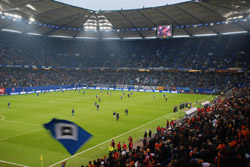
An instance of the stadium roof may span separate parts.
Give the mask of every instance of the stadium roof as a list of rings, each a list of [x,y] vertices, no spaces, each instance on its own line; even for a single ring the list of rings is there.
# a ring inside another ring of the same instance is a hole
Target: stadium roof
[[[211,0],[195,1],[157,7],[130,10],[108,11],[95,11],[76,7],[50,0],[0,0],[0,27],[2,31],[9,31],[34,35],[41,35],[51,37],[60,37],[86,39],[148,39],[156,37],[156,27],[159,25],[166,25],[171,24],[173,27],[173,37],[204,36],[235,33],[248,33],[250,30],[250,0],[232,0],[228,1],[222,0]]]
[[[135,0],[110,0],[66,0],[53,0],[56,1],[61,2],[67,4],[78,7],[83,8],[89,9],[97,11],[102,10],[102,11],[109,10],[119,10],[123,9],[127,10],[132,9],[137,9],[145,7],[156,7],[166,5],[175,4],[183,2],[192,1],[190,0]]]

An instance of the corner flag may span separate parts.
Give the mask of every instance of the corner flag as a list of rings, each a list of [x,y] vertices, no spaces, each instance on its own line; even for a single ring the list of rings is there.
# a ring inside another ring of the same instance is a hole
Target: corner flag
[[[49,123],[44,124],[44,127],[50,131],[53,137],[57,140],[66,148],[68,152],[72,155],[85,143],[92,137],[92,135],[77,125],[72,122],[65,120],[54,119],[56,118],[52,119]]]
[[[40,158],[41,162],[41,167],[43,167],[43,157],[42,153]]]

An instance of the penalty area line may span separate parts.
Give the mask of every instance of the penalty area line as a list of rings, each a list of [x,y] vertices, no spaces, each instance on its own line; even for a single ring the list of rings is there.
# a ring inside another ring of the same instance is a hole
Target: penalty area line
[[[112,140],[127,134],[138,129],[151,123],[163,118],[167,116],[167,118],[177,113],[169,113],[165,115],[158,118],[147,123],[137,127],[126,132],[117,136],[107,140],[94,146],[82,151],[83,152],[80,152],[70,157],[64,159],[49,166],[50,167],[52,167],[67,160],[68,160],[81,154],[88,151],[100,146]]]
[[[31,133],[42,130],[42,129],[43,128],[31,131],[17,135],[12,136],[3,138],[0,139],[0,141],[6,140],[12,138],[20,136]]]
[[[37,124],[30,123],[17,121],[11,120],[0,119],[6,122],[11,122],[15,123],[24,124],[36,126],[40,126],[41,128],[41,125]],[[1,115],[0,114],[0,116],[1,116]]]
[[[6,161],[0,160],[0,162],[13,165],[17,166],[28,167],[29,167],[29,166],[15,163]]]

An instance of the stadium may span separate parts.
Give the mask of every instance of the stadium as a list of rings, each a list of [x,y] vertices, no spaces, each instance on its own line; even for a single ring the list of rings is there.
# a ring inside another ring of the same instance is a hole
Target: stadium
[[[0,167],[62,167],[160,167],[248,167],[250,163],[250,128],[249,119],[250,87],[249,83],[250,63],[250,0],[197,0],[165,5],[114,10],[96,10],[51,0],[0,0],[0,145]]]

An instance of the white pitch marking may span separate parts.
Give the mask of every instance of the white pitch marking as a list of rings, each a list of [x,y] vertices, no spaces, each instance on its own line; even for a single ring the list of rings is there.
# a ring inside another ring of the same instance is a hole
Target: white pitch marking
[[[43,128],[32,131],[24,133],[17,135],[12,136],[4,138],[1,138],[0,141],[6,140],[11,138],[20,136],[31,133],[42,130],[42,129]]]
[[[36,126],[40,126],[42,125],[30,123],[17,121],[12,120],[8,120],[0,119],[6,122],[10,122],[23,124],[27,124]]]
[[[15,163],[1,160],[0,161],[1,162],[8,164],[16,165],[16,166],[29,167],[29,166]]]

